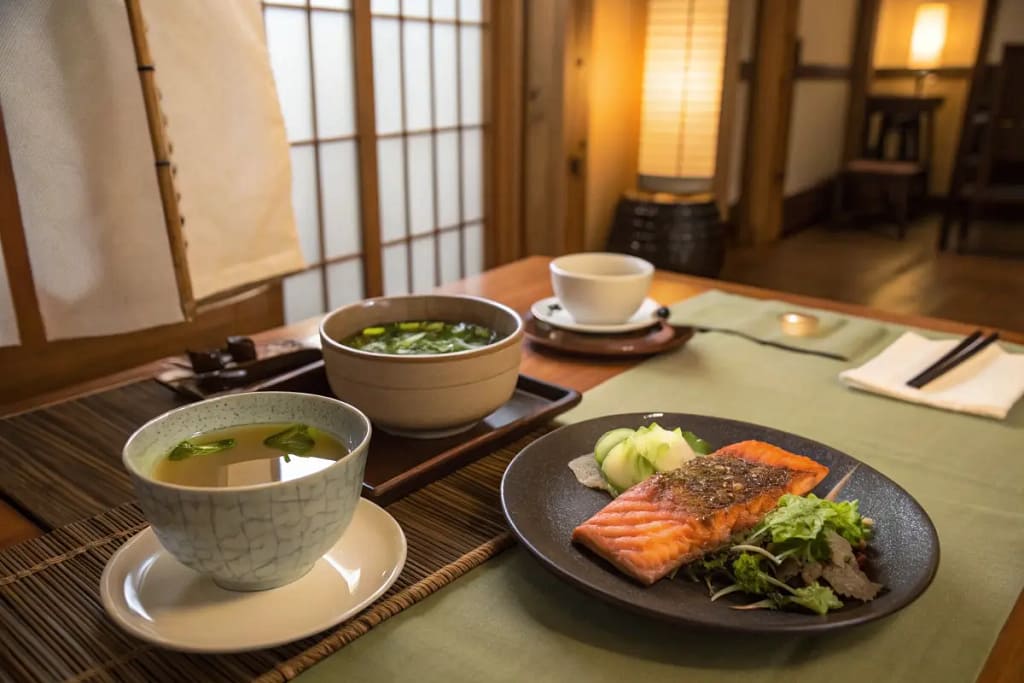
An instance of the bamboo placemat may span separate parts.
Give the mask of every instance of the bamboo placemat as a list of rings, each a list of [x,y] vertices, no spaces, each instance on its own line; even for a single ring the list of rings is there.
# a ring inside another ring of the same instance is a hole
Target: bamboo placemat
[[[193,655],[163,650],[127,635],[108,619],[100,603],[98,585],[105,563],[122,543],[146,526],[140,511],[134,503],[125,504],[0,552],[0,680],[25,681],[208,681],[212,682],[257,680],[263,683],[284,681],[492,557],[512,543],[499,504],[500,479],[509,460],[523,447],[547,431],[547,427],[524,437],[386,507],[402,526],[408,541],[407,565],[396,583],[379,601],[336,629],[283,647],[233,655]]]
[[[145,380],[0,420],[0,493],[44,529],[54,529],[103,512],[135,499],[130,481],[121,461],[121,450],[128,437],[140,426],[151,419],[187,402],[153,380]]]

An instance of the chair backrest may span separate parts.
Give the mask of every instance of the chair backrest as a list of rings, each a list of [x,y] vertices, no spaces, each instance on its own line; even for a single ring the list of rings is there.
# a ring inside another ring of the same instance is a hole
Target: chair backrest
[[[1002,60],[998,68],[991,109],[990,128],[982,153],[982,181],[1024,183],[1024,44],[1007,44],[1004,49]]]

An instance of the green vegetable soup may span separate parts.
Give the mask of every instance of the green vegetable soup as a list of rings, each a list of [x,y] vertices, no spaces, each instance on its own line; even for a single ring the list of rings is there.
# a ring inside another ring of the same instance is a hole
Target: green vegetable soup
[[[290,480],[310,474],[333,464],[348,453],[344,445],[336,438],[320,430],[301,424],[264,423],[239,426],[199,433],[179,443],[157,463],[152,473],[153,479],[177,485],[209,487],[244,486]]]
[[[418,321],[404,321],[369,327],[343,341],[343,345],[359,350],[376,353],[398,355],[415,355],[444,354],[472,350],[486,346],[498,340],[498,333],[486,327],[466,322]]]

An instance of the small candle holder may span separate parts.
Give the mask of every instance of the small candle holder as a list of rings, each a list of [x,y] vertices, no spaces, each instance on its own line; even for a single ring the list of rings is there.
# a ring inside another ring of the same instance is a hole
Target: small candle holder
[[[795,312],[784,312],[778,316],[781,328],[783,333],[789,336],[801,337],[810,336],[816,333],[819,327],[819,319],[815,316],[807,314]]]

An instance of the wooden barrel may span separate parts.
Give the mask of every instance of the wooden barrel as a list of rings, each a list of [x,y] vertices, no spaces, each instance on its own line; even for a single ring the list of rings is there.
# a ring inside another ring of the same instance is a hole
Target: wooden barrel
[[[632,254],[647,260],[660,269],[708,277],[717,277],[722,269],[725,253],[725,232],[716,205],[709,194],[679,195],[632,192],[626,194],[618,204],[608,242],[609,251]]]

